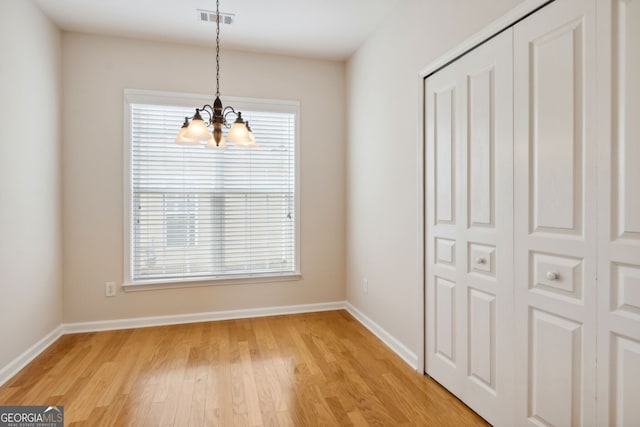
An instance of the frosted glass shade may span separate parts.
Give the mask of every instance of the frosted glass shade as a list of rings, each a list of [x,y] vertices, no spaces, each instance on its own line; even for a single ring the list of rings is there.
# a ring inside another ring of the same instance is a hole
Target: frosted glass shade
[[[208,129],[206,125],[202,119],[196,119],[198,118],[192,120],[188,127],[186,136],[191,139],[196,140],[207,140],[209,133]]]
[[[254,136],[252,132],[250,130],[249,132],[250,142],[247,146],[247,147],[254,148],[258,147],[258,145]]]
[[[250,134],[246,127],[244,123],[240,122],[235,122],[232,126],[227,136],[227,140],[237,145],[246,146],[251,143]]]
[[[200,142],[198,140],[190,138],[187,136],[187,132],[188,128],[186,126],[181,128],[174,142],[179,145],[196,145]]]
[[[215,139],[213,134],[209,134],[205,148],[216,149],[214,148],[222,149],[226,149],[227,147],[226,142],[224,136],[221,136],[220,142],[216,145]]]

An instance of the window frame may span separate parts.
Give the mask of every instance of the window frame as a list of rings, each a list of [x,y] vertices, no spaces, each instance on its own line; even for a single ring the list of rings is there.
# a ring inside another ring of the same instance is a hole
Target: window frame
[[[218,276],[187,278],[175,278],[140,280],[133,280],[132,275],[133,251],[131,246],[133,227],[132,200],[133,196],[132,179],[132,104],[144,104],[191,107],[195,108],[213,102],[210,95],[174,92],[125,89],[123,99],[124,111],[123,166],[123,208],[124,214],[123,231],[124,243],[123,260],[124,274],[122,287],[126,291],[134,291],[175,288],[258,283],[280,282],[298,280],[302,277],[300,269],[301,261],[300,228],[301,205],[300,164],[300,102],[296,101],[239,97],[220,97],[224,105],[232,105],[236,110],[243,111],[286,112],[295,114],[294,169],[294,241],[295,249],[293,272],[274,272],[261,274]],[[176,135],[180,125],[176,124]]]

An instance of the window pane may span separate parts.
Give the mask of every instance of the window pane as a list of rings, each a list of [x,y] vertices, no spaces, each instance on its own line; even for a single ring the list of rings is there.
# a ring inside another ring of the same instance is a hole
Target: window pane
[[[218,278],[296,272],[295,204],[295,133],[296,115],[289,112],[241,111],[249,122],[260,147],[251,149],[231,146],[228,150],[206,150],[202,146],[184,147],[172,143],[185,117],[194,113],[192,108],[145,104],[131,104],[131,208],[132,230],[131,243],[132,281],[188,278]]]

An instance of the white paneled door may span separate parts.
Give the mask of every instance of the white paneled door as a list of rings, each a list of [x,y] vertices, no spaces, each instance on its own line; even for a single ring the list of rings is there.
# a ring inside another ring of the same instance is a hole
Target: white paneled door
[[[514,26],[514,74],[515,226],[514,231],[515,245],[516,379],[517,389],[516,398],[517,424],[537,426],[590,426],[596,423],[595,397],[596,375],[596,217],[596,169],[595,34],[595,2],[588,0],[561,0],[553,3]]]
[[[502,426],[640,426],[640,202],[640,0],[554,0],[425,79],[425,189],[426,371],[491,423]]]
[[[599,149],[598,202],[599,206],[598,275],[598,424],[604,426],[640,426],[640,187],[640,0],[598,0],[598,44],[599,64],[598,91]]]
[[[429,77],[425,80],[426,118],[426,187],[427,192],[426,239],[426,330],[426,357],[427,373],[442,384],[490,422],[505,425],[513,424],[512,399],[514,381],[512,377],[513,277],[512,207],[513,203],[513,159],[512,32],[508,29],[454,63]]]

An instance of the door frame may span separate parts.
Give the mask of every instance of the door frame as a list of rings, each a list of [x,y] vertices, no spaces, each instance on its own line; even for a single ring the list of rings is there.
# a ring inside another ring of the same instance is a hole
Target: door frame
[[[555,0],[526,0],[472,36],[428,65],[419,72],[419,81],[416,89],[420,93],[418,109],[420,112],[418,122],[417,155],[417,186],[416,205],[418,221],[417,264],[418,268],[417,275],[417,315],[417,359],[416,370],[422,374],[426,373],[426,357],[425,340],[426,327],[425,323],[426,307],[426,265],[425,260],[426,250],[425,245],[426,217],[425,194],[426,185],[425,130],[425,83],[427,77],[450,64],[503,31],[549,4]]]

